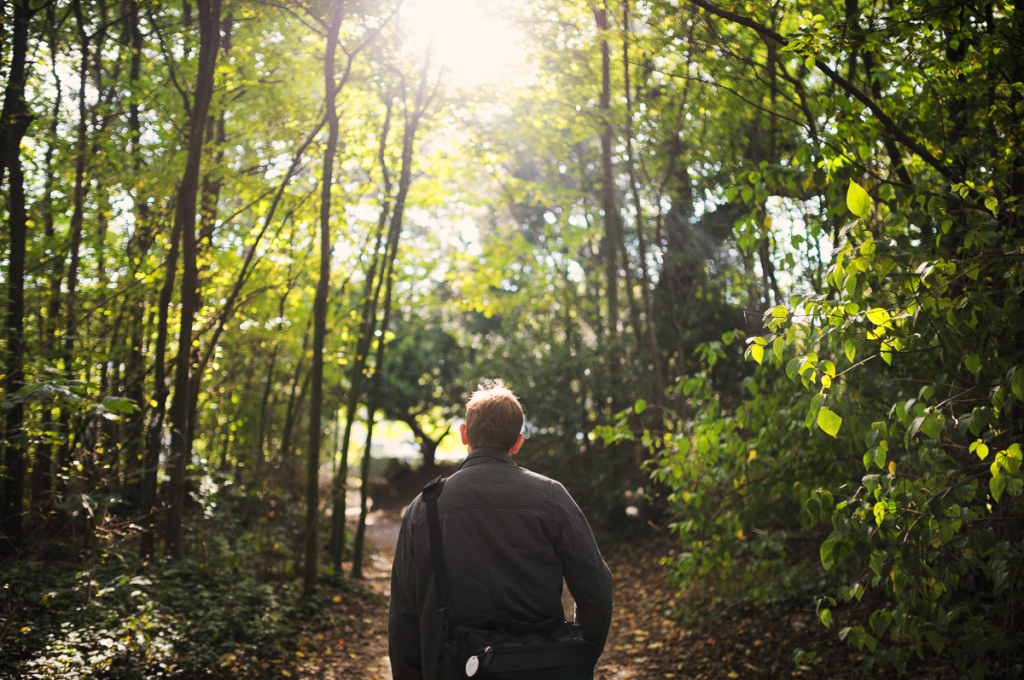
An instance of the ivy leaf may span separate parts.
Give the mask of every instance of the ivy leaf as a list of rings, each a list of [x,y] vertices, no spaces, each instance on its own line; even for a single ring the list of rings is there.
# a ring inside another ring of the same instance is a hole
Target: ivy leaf
[[[858,217],[862,217],[867,214],[871,207],[871,199],[867,192],[856,183],[851,180],[849,186],[847,194],[847,206],[851,213]]]
[[[842,424],[842,418],[826,407],[822,407],[819,411],[817,417],[817,423],[821,429],[831,436],[835,438]]]

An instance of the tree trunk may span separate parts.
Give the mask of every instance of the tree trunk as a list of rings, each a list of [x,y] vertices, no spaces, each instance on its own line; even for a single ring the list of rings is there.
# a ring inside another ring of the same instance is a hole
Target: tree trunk
[[[362,579],[362,565],[364,549],[366,522],[368,511],[369,474],[372,457],[372,437],[376,413],[379,402],[380,391],[384,367],[384,358],[387,332],[389,323],[393,282],[393,269],[394,257],[392,257],[386,271],[387,283],[384,304],[384,314],[381,326],[381,333],[378,339],[372,391],[367,406],[367,433],[360,473],[360,513],[353,544],[353,553],[351,574],[354,579]]]
[[[319,276],[313,309],[314,319],[313,350],[311,370],[311,403],[306,468],[306,505],[304,567],[303,573],[304,591],[309,594],[315,591],[318,572],[319,508],[319,469],[322,434],[323,358],[327,313],[327,298],[330,282],[330,268],[332,253],[330,233],[331,193],[333,181],[333,165],[338,143],[339,125],[336,106],[337,86],[335,79],[335,60],[343,8],[343,3],[335,2],[327,37],[324,73],[328,138],[323,160],[320,213],[320,255]]]
[[[44,224],[44,236],[47,243],[53,243],[55,235],[53,192],[55,174],[53,161],[58,141],[58,124],[62,103],[63,89],[57,66],[57,52],[55,31],[48,31],[48,44],[51,55],[51,71],[55,92],[45,160],[45,175],[42,208]],[[38,513],[38,517],[45,517],[51,509],[51,496],[53,488],[52,469],[53,445],[47,441],[37,444],[33,466],[32,497],[33,512]],[[54,270],[50,278],[50,294],[43,322],[42,347],[48,350],[56,343],[60,302],[60,289],[63,278],[63,258],[54,258]],[[53,425],[53,407],[48,404],[43,407],[41,418],[41,429],[48,433]],[[57,20],[54,4],[50,2],[46,8],[46,26],[53,26]]]
[[[348,397],[346,405],[346,420],[344,432],[341,438],[341,459],[332,482],[332,519],[328,550],[334,569],[340,569],[344,547],[344,519],[347,488],[348,458],[352,429],[356,415],[372,330],[376,321],[376,295],[379,291],[379,286],[375,287],[376,274],[381,258],[379,254],[390,209],[391,182],[385,158],[386,147],[390,129],[392,102],[388,100],[378,153],[383,178],[384,198],[377,226],[374,248],[364,284],[364,288],[360,336],[357,342],[356,355],[351,367]]]
[[[645,335],[648,356],[647,369],[651,385],[649,395],[653,403],[660,403],[664,396],[664,391],[660,351],[656,339],[646,239],[644,231],[644,220],[639,185],[636,176],[636,160],[633,153],[632,126],[632,98],[630,90],[629,37],[629,0],[623,0],[623,56],[624,89],[626,106],[625,129],[627,164],[635,213],[640,274],[640,286],[643,309],[646,322]]]
[[[20,154],[21,142],[32,121],[25,102],[25,89],[28,73],[27,61],[29,25],[35,13],[28,0],[15,1],[10,63],[0,119],[0,186],[8,173],[8,230],[10,242],[7,275],[6,346],[5,378],[1,379],[6,394],[15,394],[24,385],[24,297],[25,265],[28,219],[25,201],[25,183]],[[0,441],[6,473],[3,478],[0,502],[0,557],[14,555],[22,539],[26,441],[23,434],[24,410],[22,405],[16,404],[6,410],[4,434]]]
[[[212,96],[217,52],[219,48],[220,0],[198,0],[200,35],[199,68],[196,77],[195,93],[190,122],[187,158],[177,199],[175,221],[180,227],[182,242],[182,264],[181,305],[179,342],[175,370],[174,393],[169,413],[172,426],[171,449],[168,461],[170,480],[170,500],[166,527],[165,550],[170,559],[180,559],[183,555],[182,527],[186,473],[190,457],[187,439],[189,415],[189,395],[193,316],[196,304],[198,277],[196,258],[196,223],[195,218],[203,141],[203,129]]]
[[[86,103],[86,92],[90,60],[88,39],[81,10],[81,1],[77,0],[73,5],[80,43],[81,59],[79,70],[78,110],[79,116],[75,148],[76,152],[75,177],[72,199],[73,209],[71,220],[71,237],[67,275],[67,293],[64,313],[65,325],[62,354],[65,381],[69,383],[74,379],[74,351],[78,333],[77,308],[77,296],[78,274],[84,217],[85,185],[85,176],[88,119]],[[61,497],[67,493],[67,481],[70,475],[74,438],[70,436],[71,428],[71,414],[69,409],[63,409],[61,416],[61,434],[66,438],[61,447],[58,458],[58,468],[62,473],[59,484]]]
[[[375,412],[378,404],[383,365],[385,340],[390,318],[394,266],[404,219],[404,208],[412,178],[412,169],[415,139],[419,122],[432,96],[427,98],[426,91],[429,62],[423,68],[412,115],[406,110],[402,152],[402,165],[394,208],[391,216],[385,262],[381,270],[381,281],[386,283],[383,317],[378,341],[373,390],[368,405],[368,435],[365,454],[361,465],[360,516],[353,548],[353,577],[361,577],[361,566],[369,485],[370,440]],[[375,337],[376,331],[370,328],[366,338]],[[373,297],[378,300],[380,286]],[[370,319],[376,322],[376,311]],[[366,350],[370,349],[367,342]]]
[[[599,102],[599,109],[601,117],[601,130],[600,135],[602,174],[602,202],[604,213],[604,223],[603,254],[605,259],[608,317],[607,333],[611,337],[616,337],[619,319],[617,278],[618,272],[619,216],[614,186],[612,155],[612,127],[610,117],[610,98],[611,94],[610,71],[610,53],[609,44],[605,33],[608,29],[606,4],[595,11],[596,26],[600,34],[599,41],[601,58],[602,87]]]
[[[159,459],[162,447],[163,427],[168,391],[166,372],[166,351],[169,309],[174,287],[179,250],[181,226],[176,222],[172,230],[169,250],[165,260],[164,281],[158,303],[159,312],[154,353],[154,393],[152,411],[147,428],[140,496],[141,524],[143,528],[140,546],[140,556],[144,561],[154,554],[155,545],[153,512],[156,507]]]
[[[27,214],[25,200],[24,176],[20,156],[16,154],[9,156],[9,204],[8,226],[10,238],[8,276],[6,377],[4,387],[7,394],[14,394],[24,386],[24,291],[27,230]],[[25,453],[27,449],[27,439],[23,433],[24,407],[19,402],[7,409],[4,435],[2,439],[3,453],[2,459],[6,469],[3,479],[3,497],[0,503],[0,557],[14,554],[22,539],[22,521],[25,485]],[[31,118],[22,114],[16,126],[11,126],[9,140],[20,142],[31,122]]]

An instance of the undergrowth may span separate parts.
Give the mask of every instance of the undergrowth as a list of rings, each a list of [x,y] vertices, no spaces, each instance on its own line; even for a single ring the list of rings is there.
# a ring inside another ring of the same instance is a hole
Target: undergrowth
[[[207,480],[193,497],[191,556],[179,561],[139,561],[135,540],[99,536],[97,547],[73,559],[28,558],[0,566],[0,677],[46,680],[89,678],[258,677],[272,671],[278,678],[289,666],[301,639],[329,624],[328,601],[360,586],[327,574],[317,595],[304,596],[294,561],[297,518],[292,518],[287,497],[227,497],[225,485]],[[253,502],[276,507],[276,521],[255,523],[251,528],[235,525],[226,509]]]

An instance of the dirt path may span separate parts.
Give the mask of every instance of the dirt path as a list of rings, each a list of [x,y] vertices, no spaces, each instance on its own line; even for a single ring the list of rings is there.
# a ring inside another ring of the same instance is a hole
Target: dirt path
[[[398,513],[382,511],[369,515],[366,538],[373,551],[364,570],[366,593],[355,596],[355,601],[337,601],[336,627],[309,641],[302,653],[299,677],[321,679],[392,680],[386,637],[388,599],[390,594],[390,570],[401,521]],[[645,659],[612,654],[613,650],[634,652],[646,641],[646,631],[629,629],[630,611],[618,606],[608,647],[596,674],[596,680],[622,680],[651,677],[673,677],[662,674],[649,676],[642,672]],[[567,618],[572,616],[573,602],[566,589],[563,600]]]
[[[649,679],[716,680],[797,678],[801,680],[850,676],[860,667],[858,655],[838,642],[834,633],[820,628],[811,610],[761,611],[746,617],[718,615],[716,619],[684,624],[675,614],[681,596],[669,587],[665,578],[666,569],[659,561],[673,549],[670,538],[627,543],[604,551],[615,580],[615,609],[610,637],[595,676],[596,680],[645,680]],[[391,565],[400,522],[397,512],[371,514],[366,536],[373,551],[364,569],[366,590],[335,598],[331,627],[310,639],[298,653],[298,677],[312,679],[393,680],[387,655],[386,627]],[[810,653],[797,664],[792,654],[798,647]],[[566,591],[564,599],[567,615],[571,616],[573,602]]]

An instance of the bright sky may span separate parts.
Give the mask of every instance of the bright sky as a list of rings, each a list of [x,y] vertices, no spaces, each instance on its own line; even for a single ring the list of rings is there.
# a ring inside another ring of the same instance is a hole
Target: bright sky
[[[420,51],[433,41],[433,60],[444,65],[456,85],[469,88],[492,84],[512,78],[525,59],[519,43],[522,34],[503,16],[502,7],[508,0],[407,0],[403,13],[403,22],[410,35],[413,49]]]

